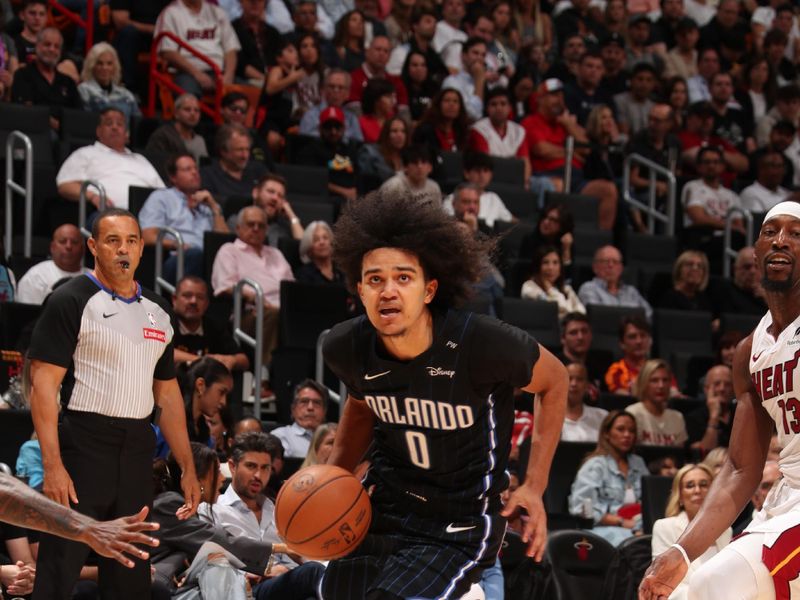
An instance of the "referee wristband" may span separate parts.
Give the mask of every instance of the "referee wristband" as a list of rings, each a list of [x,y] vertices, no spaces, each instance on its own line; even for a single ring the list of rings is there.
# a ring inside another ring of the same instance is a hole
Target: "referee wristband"
[[[669,546],[672,548],[676,548],[681,554],[686,564],[687,568],[691,566],[691,561],[690,561],[687,553],[683,547],[680,544],[676,543]]]

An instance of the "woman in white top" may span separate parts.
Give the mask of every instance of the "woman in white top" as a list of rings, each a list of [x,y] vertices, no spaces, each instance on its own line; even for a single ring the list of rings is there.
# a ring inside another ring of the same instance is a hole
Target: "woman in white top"
[[[527,299],[553,301],[558,304],[559,320],[568,313],[572,312],[587,313],[585,308],[572,288],[564,282],[561,257],[557,249],[552,246],[542,246],[534,253],[531,278],[524,283],[521,290],[521,297]]]
[[[713,478],[712,470],[706,464],[700,464],[687,464],[679,470],[674,479],[670,496],[665,511],[666,517],[655,522],[653,528],[651,546],[654,558],[676,542],[685,529],[698,512],[707,494]],[[669,597],[670,600],[685,600],[688,596],[688,582],[693,572],[715,555],[731,541],[732,531],[729,527],[706,552],[692,562],[686,576]]]

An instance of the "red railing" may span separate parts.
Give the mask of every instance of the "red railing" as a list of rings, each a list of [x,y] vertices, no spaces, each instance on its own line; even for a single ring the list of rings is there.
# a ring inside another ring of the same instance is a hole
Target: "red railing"
[[[75,12],[65,7],[57,0],[49,0],[49,6],[58,12],[77,26],[86,30],[85,51],[87,54],[93,45],[94,25],[94,0],[87,0],[87,19],[82,18],[79,12]]]
[[[154,38],[151,48],[149,75],[149,85],[148,102],[145,113],[149,117],[156,117],[156,93],[157,85],[163,85],[177,94],[183,94],[187,91],[176,84],[170,75],[159,69],[159,48],[162,38],[168,38],[197,58],[207,64],[213,72],[216,83],[213,104],[210,104],[206,98],[201,98],[199,104],[202,111],[208,115],[218,124],[222,123],[221,110],[221,104],[223,93],[223,78],[219,67],[209,58],[171,32],[163,31]]]

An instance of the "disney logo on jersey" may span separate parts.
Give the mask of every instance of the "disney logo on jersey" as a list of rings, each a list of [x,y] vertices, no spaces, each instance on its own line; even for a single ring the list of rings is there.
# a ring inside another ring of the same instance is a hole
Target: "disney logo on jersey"
[[[429,375],[433,377],[440,376],[446,376],[452,379],[455,374],[455,370],[446,370],[439,367],[434,367],[428,366],[426,368]]]
[[[468,405],[455,405],[445,402],[440,402],[426,399],[409,397],[399,399],[394,396],[366,395],[365,401],[379,419],[387,423],[399,425],[405,425],[438,430],[452,430],[470,428],[474,423],[474,415],[472,407]]]

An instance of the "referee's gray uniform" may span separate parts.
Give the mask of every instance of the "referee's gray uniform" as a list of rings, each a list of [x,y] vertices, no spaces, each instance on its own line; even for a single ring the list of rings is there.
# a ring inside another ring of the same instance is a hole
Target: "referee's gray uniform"
[[[62,416],[59,426],[59,441],[63,463],[73,481],[79,502],[73,508],[96,519],[105,520],[136,513],[145,505],[152,505],[152,461],[156,439],[149,421],[154,405],[153,379],[168,380],[175,377],[172,344],[173,331],[165,302],[153,293],[139,288],[134,298],[122,298],[106,288],[91,274],[74,279],[56,290],[48,299],[34,331],[29,351],[29,358],[68,368],[61,390]],[[49,535],[42,535],[33,598],[37,600],[68,599],[89,552],[88,546]],[[150,574],[148,561],[135,560],[136,566],[129,570],[113,560],[101,558],[99,574],[100,593],[104,600],[146,600],[150,598]]]

